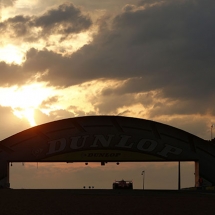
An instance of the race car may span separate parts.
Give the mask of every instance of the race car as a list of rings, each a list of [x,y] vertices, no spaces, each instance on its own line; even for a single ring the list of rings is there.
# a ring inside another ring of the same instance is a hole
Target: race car
[[[133,182],[132,181],[128,181],[123,180],[119,181],[115,181],[113,184],[113,189],[133,189]]]

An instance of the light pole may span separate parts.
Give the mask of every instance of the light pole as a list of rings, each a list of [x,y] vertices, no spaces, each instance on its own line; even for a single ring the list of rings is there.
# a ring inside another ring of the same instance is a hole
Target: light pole
[[[141,175],[143,175],[143,191],[144,189],[144,183],[145,175],[145,171],[142,171]]]
[[[211,142],[213,138],[212,132],[213,126],[213,125],[212,123],[211,128]]]

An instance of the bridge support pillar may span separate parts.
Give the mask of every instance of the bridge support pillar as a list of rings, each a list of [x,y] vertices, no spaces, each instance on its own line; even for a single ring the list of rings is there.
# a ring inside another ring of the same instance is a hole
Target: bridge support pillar
[[[9,178],[9,162],[0,162],[0,188],[8,188],[10,187]]]
[[[180,160],[178,163],[178,190],[182,189],[181,188],[181,173]]]
[[[195,174],[194,172],[195,176],[195,187],[199,187],[199,161],[195,161]]]

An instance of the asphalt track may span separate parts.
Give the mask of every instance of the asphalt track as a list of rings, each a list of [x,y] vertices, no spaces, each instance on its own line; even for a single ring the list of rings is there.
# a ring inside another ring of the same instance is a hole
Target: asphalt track
[[[81,190],[57,189],[53,190],[39,189],[0,189],[0,215],[45,215],[49,214],[54,215],[86,215],[90,214],[95,215],[183,215],[212,215],[215,211],[215,191],[183,190],[179,191],[173,190],[100,190],[93,189],[89,190]]]

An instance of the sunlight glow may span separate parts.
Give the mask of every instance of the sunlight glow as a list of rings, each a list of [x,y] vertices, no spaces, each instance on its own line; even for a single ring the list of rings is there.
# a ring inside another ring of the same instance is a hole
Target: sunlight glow
[[[83,84],[61,89],[57,89],[49,87],[47,87],[45,83],[34,83],[20,87],[15,86],[8,88],[0,88],[0,105],[10,107],[13,109],[14,116],[15,115],[21,119],[27,119],[31,126],[35,126],[38,116],[34,110],[38,110],[46,115],[52,117],[51,119],[55,120],[61,118],[61,114],[59,118],[55,118],[57,117],[60,110],[64,110],[69,115],[64,115],[67,117],[71,115],[74,116],[79,116],[88,115],[89,113],[94,115],[97,114],[99,103],[97,103],[97,97],[101,95],[105,89],[113,89],[117,86],[119,86],[123,83],[120,81],[96,80],[98,81],[91,81]],[[142,116],[146,117],[147,111],[140,102],[131,106],[125,106],[117,110],[118,114],[118,115],[129,116],[134,116],[138,117]],[[110,114],[117,114],[116,111]]]
[[[23,110],[17,110],[15,109],[13,113],[19,118],[21,119],[26,118],[31,126],[36,126],[36,123],[34,117],[34,109],[32,108],[28,108],[27,110],[27,108]]]
[[[21,64],[23,61],[24,53],[21,52],[19,48],[13,45],[9,44],[1,48],[0,49],[0,61],[5,61],[6,63],[10,63]]]
[[[36,125],[34,117],[34,110],[38,108],[42,101],[46,99],[50,96],[52,96],[54,89],[45,87],[45,85],[40,83],[33,83],[35,84],[27,85],[20,87],[15,86],[10,88],[0,88],[0,105],[5,106],[10,106],[13,110],[14,115],[15,115],[20,118],[24,118],[27,119],[31,126],[35,126]]]

